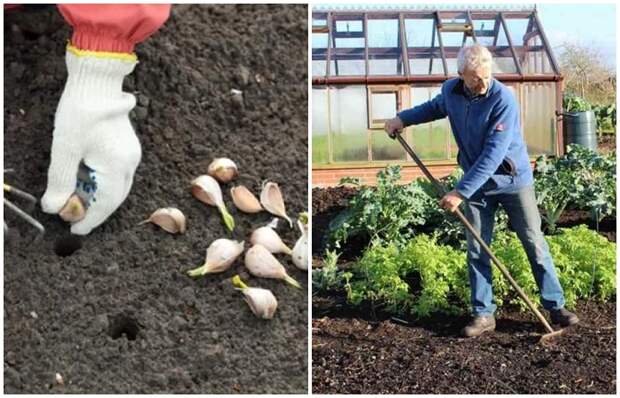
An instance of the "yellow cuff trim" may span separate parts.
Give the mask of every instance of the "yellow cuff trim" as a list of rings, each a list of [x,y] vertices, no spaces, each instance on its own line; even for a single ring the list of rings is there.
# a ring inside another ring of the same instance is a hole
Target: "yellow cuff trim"
[[[92,57],[110,59],[117,59],[123,61],[133,62],[137,62],[137,57],[135,53],[118,53],[114,52],[94,51],[79,49],[69,44],[67,46],[67,51],[79,57]]]

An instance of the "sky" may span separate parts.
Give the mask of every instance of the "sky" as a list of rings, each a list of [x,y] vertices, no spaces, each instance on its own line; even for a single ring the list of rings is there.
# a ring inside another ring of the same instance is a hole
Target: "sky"
[[[563,5],[549,4],[538,4],[537,7],[542,26],[556,55],[561,51],[560,44],[565,41],[587,45],[592,45],[600,49],[609,66],[615,67],[616,61],[616,6],[612,4],[567,4]]]
[[[506,6],[515,6],[532,7],[536,5],[543,28],[557,57],[561,51],[561,44],[566,41],[594,47],[600,49],[608,66],[615,68],[616,64],[616,5],[609,3],[604,4],[588,3],[557,4],[545,3],[519,3],[509,2]],[[402,8],[403,4],[410,7],[434,6],[432,2],[424,3],[416,1],[404,3],[344,3],[319,5],[318,7],[333,7],[349,9],[363,8],[370,9],[378,7],[387,8]],[[468,5],[479,7],[502,7],[502,4],[482,3],[468,3],[460,2],[450,3],[438,2],[437,4],[444,7],[467,8]]]

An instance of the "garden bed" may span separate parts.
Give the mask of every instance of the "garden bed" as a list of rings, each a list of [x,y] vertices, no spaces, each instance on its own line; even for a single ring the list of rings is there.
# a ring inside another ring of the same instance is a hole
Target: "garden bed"
[[[460,329],[467,323],[468,317],[436,314],[420,319],[410,316],[394,316],[364,300],[356,307],[348,302],[346,290],[315,291],[313,298],[313,393],[350,393],[379,394],[386,393],[469,394],[490,393],[500,394],[553,393],[616,393],[616,328],[615,299],[605,303],[581,300],[575,306],[582,323],[570,329],[550,346],[545,347],[535,344],[543,328],[531,314],[512,306],[501,306],[497,316],[497,331],[474,339],[464,339],[459,336]],[[347,204],[357,191],[349,186],[313,190],[313,255],[317,264],[324,261],[326,236],[331,221],[347,208]],[[351,271],[363,254],[370,240],[355,235],[339,251],[337,269]],[[566,209],[556,226],[562,228],[585,225],[592,230],[597,229],[588,211]],[[608,217],[598,224],[598,233],[613,243],[616,239],[616,220]],[[417,282],[407,280],[410,289],[415,291]]]
[[[313,393],[328,394],[531,394],[616,394],[616,324],[615,303],[598,304],[582,302],[576,308],[582,321],[546,346],[538,345],[535,333],[541,333],[541,326],[527,313],[504,311],[498,313],[496,332],[471,339],[458,338],[459,329],[468,321],[466,317],[435,317],[421,321],[408,320],[406,325],[401,320],[373,319],[361,312],[347,314],[341,311],[334,317],[329,316],[313,319]]]
[[[151,38],[136,48],[140,62],[125,83],[125,91],[136,93],[138,106],[132,114],[144,154],[128,198],[109,220],[82,241],[83,247],[67,258],[54,254],[55,241],[70,228],[58,218],[33,209],[33,215],[48,228],[44,238],[34,243],[35,230],[7,212],[7,222],[11,228],[4,254],[4,393],[307,393],[307,275],[280,256],[288,271],[303,287],[297,290],[279,281],[249,277],[239,259],[228,272],[195,280],[184,273],[203,263],[206,247],[215,239],[228,236],[216,209],[202,204],[190,195],[190,179],[206,172],[207,165],[215,156],[229,156],[239,164],[240,181],[256,193],[265,178],[280,184],[290,217],[307,210],[307,7],[303,5],[269,6],[249,5],[235,6],[173,5],[170,20]],[[33,11],[18,11],[5,15],[5,52],[4,165],[16,170],[5,180],[40,197],[45,190],[55,110],[66,79],[65,46],[71,32],[53,6]],[[256,319],[229,280],[237,272],[252,286],[270,288],[280,302],[274,320],[267,321]],[[151,225],[136,226],[155,209],[168,206],[180,207],[189,221],[185,235],[173,236]],[[233,238],[248,241],[251,230],[273,219],[267,212],[249,216],[234,209],[226,185],[223,197],[237,224]],[[279,233],[291,247],[300,233],[280,222]],[[230,90],[243,90],[244,105],[233,102]],[[56,382],[56,372],[63,377],[63,384]]]

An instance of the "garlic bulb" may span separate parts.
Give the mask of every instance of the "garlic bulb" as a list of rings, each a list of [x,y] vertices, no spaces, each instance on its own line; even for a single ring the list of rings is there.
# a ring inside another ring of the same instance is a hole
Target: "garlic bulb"
[[[184,214],[179,209],[171,207],[166,208],[161,208],[152,213],[150,217],[146,220],[142,221],[139,225],[141,225],[149,222],[157,225],[169,233],[184,233],[186,230],[186,219]]]
[[[258,200],[250,190],[244,186],[242,185],[236,187],[232,187],[230,191],[233,202],[238,209],[246,213],[256,213],[262,211],[263,209]]]
[[[292,256],[292,260],[295,266],[300,269],[304,270],[308,270],[308,228],[307,224],[308,220],[307,213],[302,213],[297,221],[297,224],[302,234],[302,235],[297,241],[293,249]]]
[[[301,287],[298,282],[287,274],[284,267],[263,245],[258,244],[253,246],[246,252],[245,259],[245,265],[251,274],[258,277],[278,279],[281,279],[293,286],[301,289]]]
[[[78,195],[74,194],[70,196],[70,197],[59,213],[59,215],[64,221],[69,222],[76,222],[82,220],[85,216],[86,211],[83,203],[81,198]]]
[[[238,175],[238,170],[236,165],[231,159],[225,158],[216,158],[209,164],[207,172],[209,175],[215,178],[219,181],[225,183],[229,182],[233,179]]]
[[[282,253],[290,255],[292,254],[292,250],[284,243],[276,232],[271,227],[266,226],[256,229],[252,234],[250,240],[253,245],[259,244],[265,247],[269,252],[274,253]]]
[[[199,267],[188,271],[188,274],[193,277],[202,276],[211,273],[217,273],[225,271],[229,268],[235,260],[244,250],[244,242],[239,242],[227,239],[216,239],[207,249],[205,263]]]
[[[263,186],[260,197],[260,202],[264,209],[273,214],[285,219],[289,222],[289,225],[292,229],[293,224],[290,218],[286,214],[285,206],[279,186],[275,183],[271,182],[266,182]]]
[[[252,312],[258,317],[264,319],[272,319],[278,306],[277,300],[271,291],[267,289],[259,288],[249,287],[240,279],[239,275],[235,275],[232,280],[234,286],[243,293],[245,301],[249,306]]]
[[[228,211],[223,201],[220,187],[217,181],[212,177],[208,175],[202,175],[191,181],[192,189],[192,194],[199,200],[207,204],[218,208],[222,216],[224,223],[228,229],[231,233],[235,226],[233,218]]]

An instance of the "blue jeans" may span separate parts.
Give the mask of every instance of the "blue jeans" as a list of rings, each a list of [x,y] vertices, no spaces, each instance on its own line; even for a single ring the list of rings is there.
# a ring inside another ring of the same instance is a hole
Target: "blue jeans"
[[[541,220],[533,186],[527,186],[513,193],[508,193],[493,195],[488,195],[478,192],[465,202],[465,216],[489,247],[492,239],[495,213],[499,204],[505,209],[511,224],[522,244],[529,260],[535,280],[540,291],[542,305],[547,310],[563,308],[565,302],[562,288],[559,282],[547,243],[541,230]],[[492,290],[492,274],[490,257],[482,249],[480,245],[467,230],[467,260],[471,290],[471,298],[474,316],[479,315],[492,315],[496,308]]]

